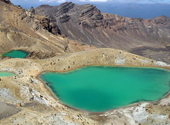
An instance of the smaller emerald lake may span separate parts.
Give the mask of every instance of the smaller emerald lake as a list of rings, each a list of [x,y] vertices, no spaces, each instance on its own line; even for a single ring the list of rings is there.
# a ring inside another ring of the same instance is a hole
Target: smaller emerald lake
[[[67,105],[78,109],[85,110],[93,112],[101,112],[127,106],[134,103],[144,101],[156,101],[164,97],[169,93],[170,89],[170,74],[169,70],[157,68],[145,68],[123,67],[101,66],[87,66],[89,67],[84,67],[74,70],[66,72],[61,73],[57,72],[48,72],[42,73],[39,77],[46,82],[53,92],[59,99],[62,103]]]
[[[20,50],[12,50],[12,51],[2,54],[4,56],[14,58],[24,58],[30,53]]]
[[[8,76],[12,76],[16,74],[9,72],[0,72],[0,77]]]

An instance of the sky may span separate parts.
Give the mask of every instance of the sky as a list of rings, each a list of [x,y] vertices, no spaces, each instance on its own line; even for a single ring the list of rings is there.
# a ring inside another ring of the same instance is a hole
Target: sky
[[[80,4],[87,3],[169,3],[170,5],[170,0],[71,0],[71,3],[72,2]],[[29,9],[29,7],[34,6],[34,7],[38,7],[40,5],[44,4],[53,5],[55,6],[68,1],[69,3],[70,1],[70,0],[11,0],[12,3],[16,5],[20,5],[25,8]]]

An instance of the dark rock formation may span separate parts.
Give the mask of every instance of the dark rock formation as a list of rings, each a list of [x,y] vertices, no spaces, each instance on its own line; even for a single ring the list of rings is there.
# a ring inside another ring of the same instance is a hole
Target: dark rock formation
[[[43,27],[43,29],[48,30],[50,29],[49,23],[50,25],[50,20],[48,18],[44,18],[38,21],[41,21],[39,22]]]
[[[59,18],[60,22],[60,23],[64,23],[69,21],[70,20],[70,16],[66,14],[64,15],[63,15]]]
[[[34,6],[32,6],[29,11],[30,12],[33,14],[35,14],[35,9],[32,7]]]
[[[56,11],[55,15],[56,13],[56,17],[57,16],[63,15],[64,14],[68,12],[69,12],[69,10],[73,8],[75,4],[74,4],[71,2],[68,2],[61,4]]]
[[[28,10],[23,9],[23,11],[20,15],[21,20],[25,21],[25,22],[30,24],[33,28],[34,30],[38,30],[42,28],[43,29],[48,31],[55,35],[60,35],[64,36],[65,35],[61,34],[61,32],[58,26],[54,23],[53,22],[55,21],[53,17],[50,18],[42,16],[36,15],[35,14],[35,10],[32,6],[30,9],[31,10],[26,11]]]
[[[36,24],[42,26],[43,29],[47,30],[53,34],[56,35],[61,35],[61,32],[59,28],[55,23],[51,22],[49,18],[45,17],[43,17],[39,18],[41,17],[37,18],[39,17],[35,17],[37,21],[36,20]],[[37,27],[36,25],[35,27]]]
[[[61,31],[58,26],[54,23],[50,23],[50,27],[48,31],[54,34],[55,35],[59,35],[57,34],[61,35]]]
[[[56,53],[51,52],[51,53],[44,52],[38,51],[37,52],[35,51],[31,52],[30,52],[28,56],[25,58],[38,59],[36,58],[41,59],[46,59],[47,58],[56,56]]]
[[[103,19],[103,15],[99,12],[95,15],[95,18],[94,19],[98,20],[102,20]]]
[[[89,4],[86,8],[87,9],[85,9],[81,12],[80,17],[87,16],[87,17],[91,17],[95,14],[93,12],[98,9],[94,6]]]

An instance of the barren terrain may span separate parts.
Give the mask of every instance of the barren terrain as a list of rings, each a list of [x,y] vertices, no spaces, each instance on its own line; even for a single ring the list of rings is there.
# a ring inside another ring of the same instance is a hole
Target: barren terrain
[[[64,33],[58,25],[53,23],[49,17],[35,15],[35,10],[32,8],[27,10],[19,6],[15,6],[5,0],[0,0],[0,54],[4,53],[14,49],[27,51],[29,54],[26,58],[22,59],[16,58],[12,58],[0,56],[0,71],[14,72],[17,76],[3,77],[0,78],[0,124],[5,125],[13,124],[32,125],[37,125],[42,124],[47,125],[51,124],[64,125],[68,124],[71,125],[112,125],[136,125],[140,124],[144,125],[157,124],[170,124],[170,96],[168,95],[164,98],[156,102],[141,102],[122,108],[100,113],[92,113],[90,112],[77,110],[60,103],[58,99],[38,77],[39,74],[45,71],[54,71],[61,72],[75,69],[83,66],[94,65],[130,66],[147,67],[154,67],[170,69],[170,65],[155,58],[155,60],[140,56],[140,53],[143,53],[143,49],[139,49],[142,51],[136,51],[134,48],[134,53],[138,52],[139,55],[132,54],[123,50],[107,48],[97,48],[97,46],[72,39]],[[152,48],[153,52],[158,50]],[[164,49],[158,49],[162,51],[164,52]],[[168,51],[170,49],[164,48]],[[164,55],[166,59],[168,56]],[[159,43],[155,45],[161,44]]]

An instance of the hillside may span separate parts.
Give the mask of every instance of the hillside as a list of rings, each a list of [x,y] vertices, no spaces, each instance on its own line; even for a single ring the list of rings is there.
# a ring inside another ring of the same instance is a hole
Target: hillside
[[[57,25],[51,22],[48,18],[43,16],[35,15],[35,11],[34,8],[27,10],[19,6],[15,6],[11,3],[7,3],[2,0],[0,0],[0,31],[0,48],[1,46],[0,52],[1,54],[9,51],[13,49],[19,49],[24,50],[29,52],[33,52],[30,58],[44,58],[51,57],[57,55],[63,54],[64,53],[81,51],[83,50],[90,49],[90,45],[83,45],[79,43],[69,39],[62,33],[61,32]]]
[[[170,52],[165,47],[170,45],[170,35],[169,37],[170,29],[170,18],[165,16],[157,17],[151,19],[133,18],[123,17],[115,14],[111,14],[103,13],[98,9],[94,6],[89,4],[83,5],[78,5],[71,2],[66,2],[59,6],[55,6],[43,5],[35,9],[36,14],[48,17],[53,22],[58,25],[62,32],[68,36],[68,38],[79,41],[79,42],[95,46],[96,47],[103,48],[107,47],[108,48],[112,48],[119,49],[132,52],[136,53],[136,51],[141,50],[140,47],[147,48],[142,50],[142,56],[148,57],[153,59],[160,60],[165,62],[170,63]],[[158,52],[151,48],[155,48],[163,50]],[[162,57],[163,54],[166,53],[166,56]],[[135,48],[135,52],[134,51]]]

